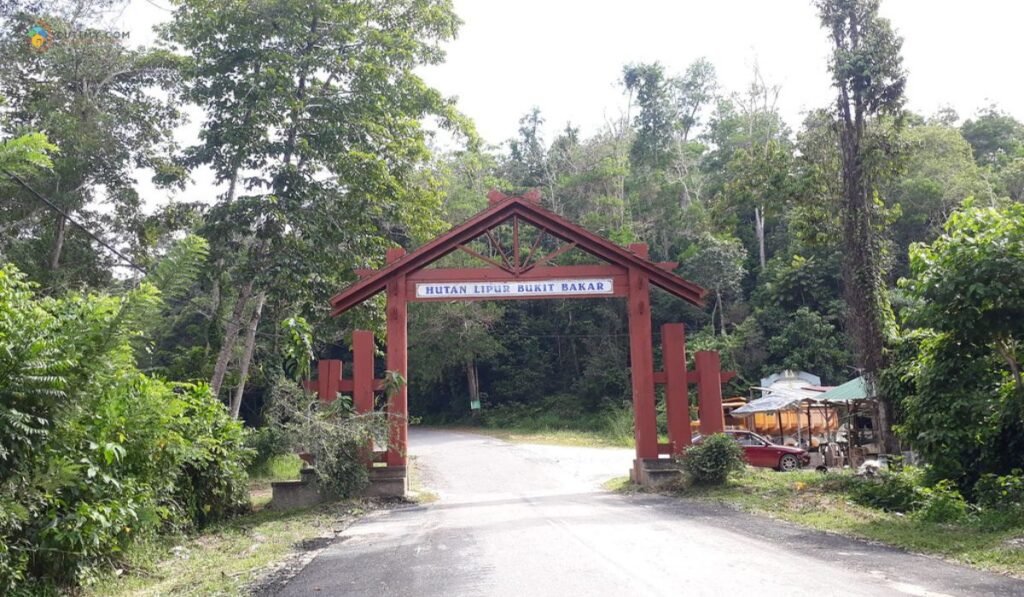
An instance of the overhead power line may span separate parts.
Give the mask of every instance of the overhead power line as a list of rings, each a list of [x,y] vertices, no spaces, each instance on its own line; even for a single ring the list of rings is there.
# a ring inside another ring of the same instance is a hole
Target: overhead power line
[[[59,214],[72,224],[109,251],[130,267],[144,274],[146,270],[91,231],[81,223],[76,220],[58,206],[37,191],[16,174],[7,170],[3,170],[4,174],[24,189],[51,209]]]

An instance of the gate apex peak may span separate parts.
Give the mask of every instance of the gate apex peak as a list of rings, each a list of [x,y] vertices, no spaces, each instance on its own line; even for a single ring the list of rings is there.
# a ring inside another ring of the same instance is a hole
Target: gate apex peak
[[[541,197],[541,193],[538,189],[534,188],[529,190],[522,194],[522,199],[538,205],[540,204]]]
[[[487,194],[488,202],[489,206],[493,206],[506,200],[516,198],[516,196],[508,195],[497,189],[491,189]],[[517,197],[536,205],[540,205],[541,199],[541,194],[540,190],[534,188],[526,191]]]
[[[510,198],[510,197],[497,189],[491,189],[487,194],[488,202],[490,206],[497,204]]]

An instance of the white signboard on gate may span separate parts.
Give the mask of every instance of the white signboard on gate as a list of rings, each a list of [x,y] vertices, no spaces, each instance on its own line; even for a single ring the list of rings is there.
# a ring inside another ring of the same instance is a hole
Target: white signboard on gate
[[[589,278],[585,279],[564,279],[529,281],[499,282],[488,281],[416,283],[416,297],[425,299],[436,298],[505,298],[575,296],[584,295],[610,295],[614,293],[613,280],[609,278]]]

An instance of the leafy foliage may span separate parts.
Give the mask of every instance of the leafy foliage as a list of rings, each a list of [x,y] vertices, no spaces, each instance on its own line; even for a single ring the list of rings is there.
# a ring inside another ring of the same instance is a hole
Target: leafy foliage
[[[968,513],[968,504],[951,480],[941,480],[933,486],[921,488],[921,503],[915,514],[919,519],[930,522],[943,523],[957,522],[965,518]]]
[[[388,445],[388,423],[380,412],[355,415],[350,397],[342,397],[330,403],[322,403],[317,396],[305,393],[295,383],[285,379],[277,379],[274,388],[274,394],[268,410],[268,424],[282,431],[286,443],[292,450],[313,455],[320,486],[337,497],[349,497],[358,494],[369,482],[367,465],[370,447],[375,445],[382,449]]]
[[[59,149],[48,141],[43,133],[30,133],[25,135],[0,142],[0,172],[7,174],[22,175],[28,175],[38,170],[52,167],[53,163],[49,155]]]
[[[8,100],[0,124],[5,133],[45,135],[47,146],[40,137],[23,137],[23,142],[8,149],[21,151],[24,158],[56,145],[46,160],[32,159],[35,169],[25,173],[27,182],[63,212],[141,251],[150,249],[138,235],[142,202],[136,189],[135,171],[147,167],[160,174],[161,184],[179,181],[183,173],[173,172],[170,155],[175,149],[171,131],[181,120],[174,88],[179,75],[177,57],[165,51],[129,47],[124,37],[104,23],[103,16],[115,1],[99,0],[95,2],[52,1],[34,11],[29,6],[10,12],[0,33],[0,96]],[[21,234],[1,236],[5,260],[12,261],[50,290],[83,285],[96,287],[110,282],[111,257],[64,217],[46,208],[33,193],[19,187],[6,198],[0,211],[6,223],[17,223]],[[87,39],[87,43],[54,43],[44,52],[35,52],[24,43],[23,33],[38,19],[43,19],[57,36],[69,41]],[[95,202],[103,200],[110,208],[95,210]]]
[[[920,503],[920,471],[883,471],[873,478],[860,479],[851,486],[851,497],[857,503],[887,511],[904,513],[914,511]]]
[[[1007,475],[1001,475],[987,474],[983,475],[973,488],[975,500],[980,507],[990,509],[1024,513],[1024,473],[1018,469]]]
[[[6,265],[0,272],[0,408],[5,424],[0,430],[0,512],[0,588],[75,584],[88,579],[98,567],[114,563],[133,541],[168,527],[188,528],[208,523],[249,507],[244,470],[246,455],[241,428],[203,386],[176,385],[145,376],[135,368],[131,347],[133,310],[154,300],[154,290],[145,286],[122,297],[93,295],[39,300],[15,268]]]
[[[967,489],[984,473],[1004,475],[1024,466],[1021,459],[1024,405],[1024,385],[1021,381],[1020,355],[1024,324],[1024,207],[1016,203],[999,208],[977,206],[969,201],[947,221],[943,235],[931,244],[911,248],[911,278],[904,285],[916,302],[907,313],[908,322],[924,330],[915,367],[904,374],[914,387],[906,402],[907,421],[902,431],[930,463],[938,478],[954,480]]]
[[[695,483],[706,485],[721,485],[734,473],[743,469],[745,463],[742,449],[737,442],[726,434],[714,434],[704,438],[702,442],[688,448],[682,461],[684,469],[690,476]]]

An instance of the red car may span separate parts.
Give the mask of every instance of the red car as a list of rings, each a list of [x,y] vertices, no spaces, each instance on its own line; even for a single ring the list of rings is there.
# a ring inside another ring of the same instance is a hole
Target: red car
[[[792,471],[809,464],[810,458],[804,449],[774,444],[769,440],[755,433],[744,430],[726,430],[725,433],[734,439],[742,446],[747,461],[751,466],[770,468],[782,471]],[[693,439],[694,444],[700,443],[703,437],[699,435],[695,435]]]

